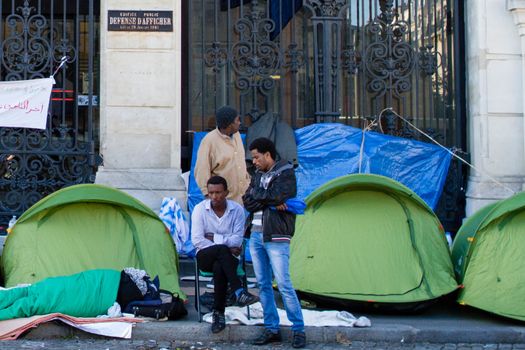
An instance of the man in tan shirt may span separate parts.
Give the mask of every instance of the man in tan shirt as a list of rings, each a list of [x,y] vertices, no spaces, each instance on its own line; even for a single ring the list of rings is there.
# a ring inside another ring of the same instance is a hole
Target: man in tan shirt
[[[240,124],[240,117],[235,109],[229,106],[223,106],[216,111],[216,120],[217,128],[206,135],[199,146],[196,163],[194,170],[195,179],[204,196],[207,196],[207,182],[209,178],[216,175],[221,176],[227,180],[229,190],[228,199],[234,200],[243,206],[242,198],[250,182],[246,167],[244,146],[239,132]]]

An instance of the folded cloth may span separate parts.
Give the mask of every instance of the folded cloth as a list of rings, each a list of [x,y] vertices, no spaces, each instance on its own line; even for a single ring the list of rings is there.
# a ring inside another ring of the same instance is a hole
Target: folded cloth
[[[159,216],[169,230],[173,240],[174,240],[176,247],[178,253],[189,253],[194,249],[191,244],[189,225],[184,215],[181,207],[175,197],[164,197],[161,206]]]
[[[14,340],[31,329],[36,327],[40,324],[54,320],[58,320],[78,329],[91,333],[104,336],[131,339],[132,325],[135,323],[143,322],[143,320],[134,317],[104,318],[87,318],[73,317],[68,315],[56,313],[45,315],[39,315],[26,318],[18,318],[4,321],[0,321],[0,341],[7,340]]]
[[[302,200],[297,198],[291,198],[287,200],[286,199],[285,203],[287,207],[287,211],[292,213],[295,214],[300,215],[304,214],[304,211],[306,207],[306,203]],[[272,206],[271,209],[276,210],[276,207]]]

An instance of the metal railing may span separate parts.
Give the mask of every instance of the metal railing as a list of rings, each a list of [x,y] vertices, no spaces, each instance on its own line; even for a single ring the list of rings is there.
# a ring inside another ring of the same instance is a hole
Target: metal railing
[[[49,77],[58,66],[62,57],[67,57],[67,62],[55,75],[56,83],[52,91],[46,130],[14,128],[0,128],[0,226],[5,226],[12,215],[19,215],[41,198],[61,188],[80,183],[93,182],[98,158],[98,93],[98,57],[97,53],[99,5],[93,0],[13,0],[0,2],[0,80],[5,81],[22,80]]]
[[[266,113],[275,113],[295,128],[318,122],[337,122],[363,128],[384,109],[390,107],[445,146],[466,152],[463,57],[463,3],[457,0],[195,0],[183,2],[187,17],[185,41],[187,51],[184,72],[184,114],[183,129],[201,131],[214,128],[214,110],[225,104],[233,105],[240,110],[245,126],[249,126],[251,118]],[[454,230],[461,219],[464,176],[462,167],[453,164],[439,213],[447,229]],[[387,134],[428,141],[392,114],[386,113],[379,128]],[[183,145],[190,146],[190,137],[184,132]]]

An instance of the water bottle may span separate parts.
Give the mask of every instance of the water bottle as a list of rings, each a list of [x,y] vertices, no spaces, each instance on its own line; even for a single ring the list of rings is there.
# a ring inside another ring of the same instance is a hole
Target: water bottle
[[[7,232],[10,233],[12,229],[12,228],[16,222],[17,220],[17,219],[16,215],[13,215],[8,224]]]

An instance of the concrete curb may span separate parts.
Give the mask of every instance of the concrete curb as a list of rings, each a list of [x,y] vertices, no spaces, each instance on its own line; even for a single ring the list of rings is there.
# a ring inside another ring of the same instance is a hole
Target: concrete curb
[[[314,343],[336,343],[349,344],[354,341],[371,342],[380,342],[393,344],[410,343],[479,343],[483,344],[496,343],[503,343],[510,344],[525,343],[525,327],[495,327],[486,326],[464,327],[460,328],[453,326],[423,327],[419,328],[407,325],[396,325],[381,324],[368,328],[330,327],[306,327],[308,341]],[[132,340],[178,341],[207,343],[211,342],[240,343],[248,343],[259,335],[262,330],[262,326],[251,326],[233,325],[229,326],[222,332],[216,335],[211,333],[209,324],[185,321],[147,322],[138,324],[133,328]],[[48,323],[40,326],[26,335],[25,339],[31,340],[44,339],[74,338],[87,339],[98,339],[102,337],[83,332],[68,326],[54,323]],[[282,330],[284,341],[291,341],[291,330],[285,326]]]

